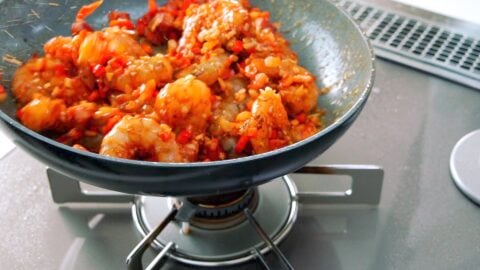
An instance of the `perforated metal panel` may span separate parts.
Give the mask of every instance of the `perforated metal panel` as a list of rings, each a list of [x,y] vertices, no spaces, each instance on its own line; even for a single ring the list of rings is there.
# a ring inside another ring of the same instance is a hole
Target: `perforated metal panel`
[[[406,14],[393,11],[362,2],[344,1],[337,1],[338,5],[348,11],[364,30],[373,44],[377,56],[405,64],[454,81],[480,90],[480,38],[447,28],[429,21]]]

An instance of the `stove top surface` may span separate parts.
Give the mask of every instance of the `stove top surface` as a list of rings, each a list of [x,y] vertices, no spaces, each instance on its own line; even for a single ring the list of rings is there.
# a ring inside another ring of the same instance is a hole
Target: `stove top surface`
[[[301,207],[299,217],[290,233],[279,246],[296,269],[478,269],[480,211],[478,207],[459,192],[451,179],[449,168],[450,153],[456,142],[464,135],[480,127],[480,92],[407,67],[377,59],[377,75],[374,89],[364,110],[350,130],[326,153],[314,160],[311,164],[374,164],[382,166],[385,172],[382,196],[378,207],[341,207],[310,205]],[[44,166],[16,147],[0,159],[0,208],[2,239],[0,246],[0,264],[7,269],[127,269],[123,260],[140,239],[132,220],[130,205],[87,205],[67,207],[53,204]],[[163,269],[194,269],[168,261]],[[261,264],[248,264],[230,269],[262,269]],[[268,255],[271,265],[275,269],[276,257]],[[150,250],[146,259],[151,260],[155,254]],[[2,148],[9,149],[2,140]]]

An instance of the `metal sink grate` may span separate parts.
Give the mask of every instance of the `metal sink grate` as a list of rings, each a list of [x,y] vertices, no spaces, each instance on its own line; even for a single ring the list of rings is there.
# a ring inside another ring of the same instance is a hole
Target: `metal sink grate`
[[[364,30],[370,39],[375,49],[377,56],[408,65],[480,90],[480,38],[470,36],[432,22],[401,13],[385,9],[361,2],[345,1],[337,1],[338,5],[344,8],[359,24]]]

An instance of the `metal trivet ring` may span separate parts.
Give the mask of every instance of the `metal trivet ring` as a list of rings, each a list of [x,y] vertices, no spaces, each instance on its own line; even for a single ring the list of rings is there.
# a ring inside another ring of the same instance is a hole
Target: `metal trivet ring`
[[[195,266],[214,267],[234,265],[240,264],[262,256],[261,255],[273,250],[289,269],[293,269],[275,245],[280,243],[290,231],[297,217],[298,211],[298,203],[295,198],[297,193],[296,187],[289,177],[285,176],[282,181],[275,180],[258,187],[258,204],[254,212],[247,207],[243,213],[245,220],[237,225],[222,229],[211,230],[195,226],[191,226],[191,233],[187,234],[182,233],[182,223],[186,216],[193,216],[187,207],[183,214],[183,206],[178,209],[166,197],[138,197],[132,208],[134,222],[144,239],[132,252],[128,257],[129,269],[141,269],[140,262],[138,258],[149,242],[157,249],[161,250],[160,254],[150,265],[154,266],[163,256],[167,256],[179,262]],[[155,228],[156,224],[161,224]]]

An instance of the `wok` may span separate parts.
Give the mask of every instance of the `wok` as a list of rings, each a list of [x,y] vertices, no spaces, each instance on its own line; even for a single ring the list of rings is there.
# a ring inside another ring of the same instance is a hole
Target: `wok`
[[[15,119],[15,104],[11,94],[0,106],[0,125],[16,144],[49,166],[66,175],[97,186],[126,193],[176,196],[216,194],[261,184],[277,177],[297,170],[326,150],[345,132],[358,116],[370,93],[374,78],[374,58],[370,44],[363,33],[346,13],[327,0],[278,0],[272,1],[258,0],[250,2],[255,6],[270,12],[272,21],[280,22],[282,31],[298,54],[301,64],[306,67],[316,76],[319,87],[329,87],[329,93],[318,98],[319,105],[328,110],[324,120],[326,127],[314,136],[299,142],[271,152],[242,158],[221,161],[181,164],[138,161],[112,158],[77,150],[29,130]],[[89,1],[68,0],[49,3],[33,1],[0,0],[0,51],[3,61],[1,65],[4,72],[4,85],[8,90],[12,74],[17,66],[5,60],[10,55],[24,61],[36,52],[41,52],[43,43],[55,35],[69,35],[71,24],[79,7]],[[132,18],[137,18],[147,10],[147,1],[118,0],[106,2],[87,20],[97,29],[107,23],[106,15],[108,11],[115,9],[131,12]]]

